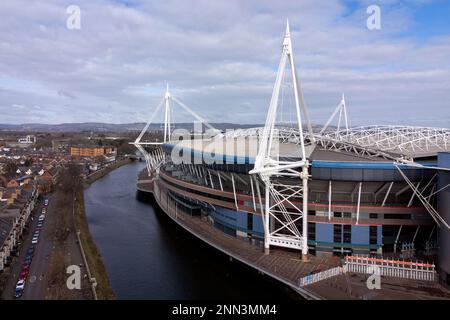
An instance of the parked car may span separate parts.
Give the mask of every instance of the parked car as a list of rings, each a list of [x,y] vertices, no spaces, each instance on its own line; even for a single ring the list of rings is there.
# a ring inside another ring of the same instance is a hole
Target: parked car
[[[15,288],[15,298],[20,298],[22,296],[25,284],[25,280],[22,279],[18,281]]]
[[[39,216],[38,222],[46,220],[45,219],[45,215],[43,214]]]
[[[16,285],[16,288],[21,288],[23,289],[25,285],[25,281],[21,280],[19,280]]]
[[[47,206],[48,206],[49,202],[49,200],[48,199],[44,199],[44,205]]]
[[[16,288],[15,291],[15,295],[14,293],[15,298],[20,298],[23,294],[24,288]]]
[[[23,269],[19,275],[19,280],[24,280],[24,282],[27,278],[29,273],[29,269]]]
[[[37,244],[39,239],[39,238],[40,237],[37,236],[33,237],[32,242],[32,244]]]
[[[39,221],[37,225],[38,229],[39,228],[43,226],[43,220],[41,221]]]
[[[30,265],[32,261],[32,257],[30,256],[26,256],[24,260],[24,264],[26,264]]]
[[[46,213],[46,208],[45,207],[41,209],[43,210],[41,211],[43,215],[44,214]]]

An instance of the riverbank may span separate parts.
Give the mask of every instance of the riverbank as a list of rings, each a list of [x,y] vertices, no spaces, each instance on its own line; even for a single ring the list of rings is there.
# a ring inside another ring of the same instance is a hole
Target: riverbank
[[[84,192],[79,192],[75,199],[74,210],[75,222],[77,230],[79,230],[79,235],[81,243],[80,248],[84,253],[91,276],[95,279],[96,283],[93,290],[95,290],[97,298],[101,300],[113,300],[117,298],[111,286],[106,268],[104,264],[100,253],[91,235],[88,224],[85,210],[84,197]],[[91,184],[107,175],[114,170],[119,168],[132,162],[129,158],[119,160],[98,171],[93,173],[84,179],[83,184],[84,189],[88,188]]]
[[[216,250],[177,226],[166,215],[161,213],[155,202],[141,201],[136,192],[136,178],[145,167],[145,162],[136,161],[112,172],[92,185],[84,193],[85,210],[91,234],[102,255],[111,284],[118,299],[201,299],[231,300],[242,299],[259,299],[263,300],[288,299],[284,288],[264,279],[252,270],[232,261],[226,256],[219,254]]]
[[[84,252],[91,275],[95,280],[97,284],[95,287],[95,291],[98,299],[103,300],[113,300],[117,298],[111,286],[106,268],[98,249],[91,235],[86,217],[83,192],[79,192],[75,199],[74,210],[75,221],[76,229],[80,231],[79,236],[81,243],[82,249]]]
[[[79,236],[81,243],[80,249],[83,250],[86,258],[89,269],[93,278],[95,278],[96,284],[95,289],[98,299],[103,300],[107,300],[116,299],[116,296],[111,286],[106,268],[104,264],[100,253],[91,235],[88,224],[85,210],[84,197],[84,193],[80,191],[75,200],[75,206],[74,211],[76,227],[80,232]],[[86,189],[94,182],[104,177],[111,172],[133,161],[128,158],[117,161],[98,171],[93,173],[84,179],[83,186]]]
[[[87,176],[84,181],[84,187],[86,188],[91,184],[97,180],[105,176],[111,172],[112,171],[119,168],[132,162],[132,160],[128,158],[118,160],[108,165],[104,168],[93,173]]]

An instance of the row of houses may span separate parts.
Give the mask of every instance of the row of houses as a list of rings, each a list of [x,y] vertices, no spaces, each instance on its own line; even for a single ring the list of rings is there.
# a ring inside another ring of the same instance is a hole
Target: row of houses
[[[0,272],[9,265],[13,256],[17,253],[22,236],[28,226],[31,214],[37,203],[39,196],[51,192],[56,184],[62,168],[72,160],[70,155],[52,152],[51,150],[40,150],[13,148],[0,148]],[[15,172],[10,171],[13,164]]]
[[[28,189],[24,188],[17,188],[14,197],[14,201],[10,204],[3,202],[5,201],[0,202],[0,273],[11,263],[12,256],[17,255],[18,248],[23,234],[29,223],[31,214],[37,203],[39,195],[39,192],[37,188]]]
[[[13,200],[12,197],[16,190],[19,188],[31,189],[35,187],[39,190],[41,194],[45,194],[51,192],[56,182],[61,169],[61,165],[53,166],[30,168],[23,167],[22,169],[17,169],[16,174],[12,179],[6,179],[5,176],[0,176],[0,201],[8,201],[9,204]]]

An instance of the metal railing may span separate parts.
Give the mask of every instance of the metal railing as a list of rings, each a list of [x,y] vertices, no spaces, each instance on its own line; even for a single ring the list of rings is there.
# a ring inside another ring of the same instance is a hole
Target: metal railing
[[[345,273],[345,267],[339,266],[324,271],[313,274],[311,274],[299,279],[299,286],[303,287],[304,286],[312,284],[317,282],[320,281]]]
[[[366,256],[345,256],[345,266],[346,272],[353,272],[358,273],[373,274],[375,267],[377,267],[381,276],[393,277],[418,280],[435,281],[436,277],[435,265],[427,263],[381,258],[374,258]]]

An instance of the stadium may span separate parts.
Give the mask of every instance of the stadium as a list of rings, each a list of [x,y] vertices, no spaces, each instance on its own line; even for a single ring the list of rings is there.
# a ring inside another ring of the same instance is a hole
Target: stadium
[[[318,127],[312,125],[299,83],[294,63],[289,28],[287,28],[283,43],[281,59],[265,125],[261,127],[228,131],[202,129],[211,126],[168,91],[155,112],[165,105],[163,142],[148,142],[144,137],[151,120],[134,143],[147,159],[147,167],[140,177],[138,188],[151,190],[157,199],[162,193],[176,205],[176,212],[204,218],[216,229],[233,237],[245,240],[269,254],[272,247],[292,252],[299,252],[306,262],[308,255],[318,256],[327,255],[349,256],[354,255],[380,256],[406,259],[427,258],[437,261],[441,282],[450,284],[450,239],[449,232],[450,206],[449,179],[450,157],[450,129],[402,126],[376,126],[354,127],[349,124],[344,96],[325,125]],[[279,122],[280,96],[287,75],[292,82],[295,121],[290,126]],[[175,130],[171,118],[175,102],[204,124],[198,132]],[[290,72],[284,72],[289,62]]]

